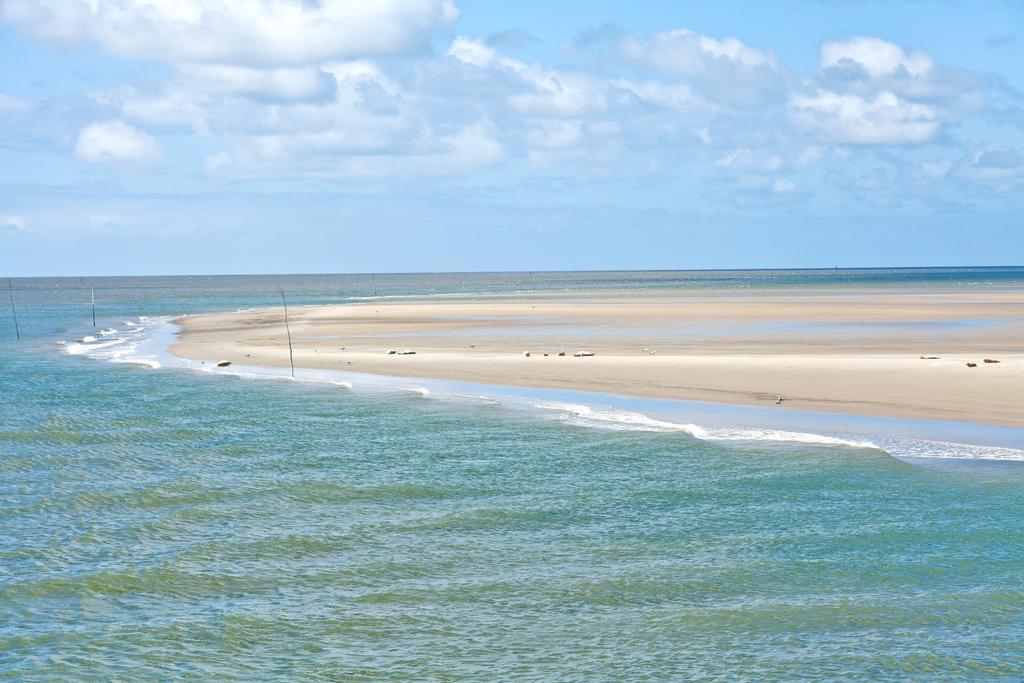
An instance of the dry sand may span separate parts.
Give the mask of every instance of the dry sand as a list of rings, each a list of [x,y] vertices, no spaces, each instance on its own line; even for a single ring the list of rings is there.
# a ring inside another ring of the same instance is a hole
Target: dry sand
[[[626,294],[478,299],[439,299],[290,308],[296,366],[410,377],[441,378],[488,384],[561,388],[650,397],[768,405],[785,395],[779,410],[802,409],[897,417],[945,419],[1024,428],[1024,290],[882,290],[707,292],[689,295]],[[288,367],[288,349],[281,307],[178,319],[183,332],[171,352],[192,359]],[[416,350],[416,355],[388,355],[388,350]],[[573,357],[577,351],[594,352],[594,357]],[[984,364],[983,358],[998,358],[999,364]]]

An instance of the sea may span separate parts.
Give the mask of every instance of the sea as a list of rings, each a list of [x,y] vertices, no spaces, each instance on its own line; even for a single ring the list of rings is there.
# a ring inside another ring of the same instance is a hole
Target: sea
[[[679,680],[1024,680],[1024,430],[930,421],[869,418],[319,371],[232,367],[225,372],[170,356],[174,317],[279,305],[283,290],[290,306],[400,299],[574,295],[630,291],[672,294],[694,291],[935,288],[999,291],[1024,288],[1024,267],[908,269],[13,278],[0,306],[0,680],[660,681]]]

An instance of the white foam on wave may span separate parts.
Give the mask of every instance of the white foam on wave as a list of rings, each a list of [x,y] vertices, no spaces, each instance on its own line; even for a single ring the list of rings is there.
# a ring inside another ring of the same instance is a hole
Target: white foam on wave
[[[797,443],[871,449],[880,449],[879,444],[869,441],[865,441],[842,438],[815,433],[759,428],[734,428],[730,427],[706,428],[698,427],[693,436],[708,441],[737,442],[758,442],[762,441],[788,443]]]
[[[97,343],[88,343],[76,342],[64,345],[64,352],[70,355],[85,355],[97,353],[103,349],[124,343],[128,340],[122,339],[116,339]]]
[[[559,419],[567,423],[584,427],[621,431],[671,432],[682,433],[702,441],[737,445],[792,444],[882,451],[895,458],[907,461],[934,460],[975,460],[1024,462],[1024,449],[1001,446],[945,441],[904,436],[849,434],[832,435],[810,432],[757,427],[700,425],[688,422],[676,422],[652,417],[646,414],[609,407],[597,407],[583,404],[543,401],[532,404],[537,408],[558,413]]]
[[[86,351],[97,351],[115,346],[126,344],[130,341],[125,336],[112,339],[81,345]]]
[[[162,364],[158,361],[154,359],[140,358],[113,358],[109,361],[114,362],[137,365],[143,366],[152,369],[158,369],[162,367]]]
[[[809,444],[855,448],[879,449],[879,445],[866,441],[857,441],[820,434],[772,429],[702,426],[690,423],[679,423],[653,418],[645,414],[609,408],[596,408],[588,405],[551,402],[539,402],[536,407],[561,412],[563,420],[579,425],[621,431],[682,432],[702,441],[748,443],[768,442]]]
[[[493,397],[481,394],[474,394],[454,393],[447,396],[449,399],[471,403],[475,403],[492,406],[496,406],[500,405],[500,401]]]
[[[162,367],[162,363],[157,358],[155,353],[143,352],[140,349],[152,340],[152,332],[166,321],[159,319],[152,322],[140,315],[138,324],[125,322],[128,329],[121,331],[111,327],[99,331],[100,338],[90,335],[84,336],[62,347],[63,352],[70,355],[78,355],[97,360],[137,365],[155,369]]]
[[[695,436],[696,425],[676,423],[657,419],[638,413],[608,409],[601,409],[586,405],[551,401],[542,401],[534,404],[535,407],[560,413],[559,417],[565,421],[584,426],[598,427],[618,431],[682,432]]]
[[[1024,450],[1006,447],[946,442],[920,439],[894,439],[882,440],[884,450],[895,457],[906,460],[979,460],[1013,462],[1024,462]]]

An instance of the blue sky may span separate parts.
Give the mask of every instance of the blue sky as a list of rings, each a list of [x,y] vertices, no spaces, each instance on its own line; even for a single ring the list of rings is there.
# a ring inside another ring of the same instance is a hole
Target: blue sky
[[[1024,4],[1017,2],[613,2],[517,2],[398,0],[3,0],[0,14],[0,275],[864,266],[1020,263],[1024,253]]]

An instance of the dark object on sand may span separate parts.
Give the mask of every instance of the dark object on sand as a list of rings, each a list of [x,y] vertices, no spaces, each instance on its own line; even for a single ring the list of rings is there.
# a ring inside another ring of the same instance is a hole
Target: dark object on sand
[[[398,351],[394,350],[389,350],[387,353],[387,355],[396,355]]]
[[[579,351],[575,353],[574,352],[574,357],[592,357],[595,355],[593,352],[585,351]]]
[[[230,366],[232,364],[231,361],[228,361],[224,360],[226,361],[221,361],[217,363],[217,367],[222,368]]]
[[[398,355],[416,355],[416,351],[412,350],[405,350],[398,352],[397,356]]]
[[[566,356],[566,352],[564,351],[562,351],[558,353],[559,358],[560,357],[562,357]]]
[[[986,358],[982,361],[985,363],[990,364],[1000,363],[1000,361],[996,359]]]
[[[966,365],[971,368],[977,367],[977,363],[969,362]]]
[[[920,356],[920,359],[925,360],[935,360],[939,359],[939,357],[933,356],[922,356],[924,355]]]

